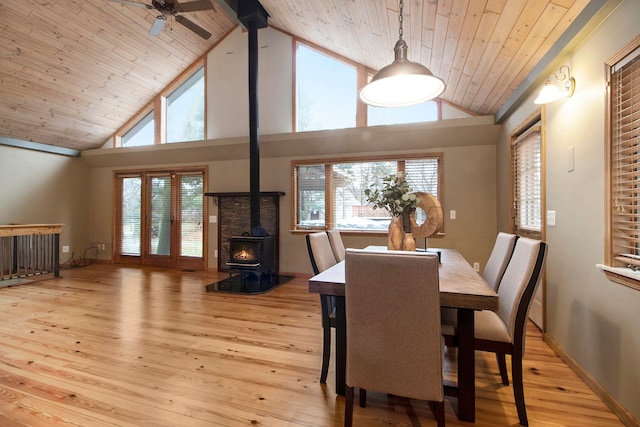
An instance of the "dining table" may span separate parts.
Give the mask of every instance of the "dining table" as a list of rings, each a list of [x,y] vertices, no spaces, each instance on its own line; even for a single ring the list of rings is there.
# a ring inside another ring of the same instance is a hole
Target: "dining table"
[[[432,252],[440,257],[439,272],[440,306],[456,309],[457,315],[458,354],[457,367],[457,384],[445,384],[444,389],[445,395],[458,398],[458,410],[457,415],[460,420],[475,422],[475,383],[474,312],[478,310],[498,310],[499,296],[486,282],[482,277],[464,258],[457,250],[444,248],[429,248],[427,252]],[[336,334],[335,363],[335,385],[337,394],[345,396],[346,343],[345,282],[345,261],[342,261],[310,278],[308,284],[309,292],[335,297]],[[385,246],[369,246],[364,250],[385,251]]]

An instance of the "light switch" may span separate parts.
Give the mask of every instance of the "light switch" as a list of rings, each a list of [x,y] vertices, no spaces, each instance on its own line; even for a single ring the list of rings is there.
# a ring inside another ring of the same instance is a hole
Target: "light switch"
[[[216,223],[217,221],[217,216],[211,215],[213,216],[209,216],[209,222],[212,223]]]
[[[567,155],[567,171],[570,172],[574,170],[574,146],[572,146],[568,148]]]
[[[456,218],[456,210],[450,210],[450,219],[455,220]]]
[[[556,226],[556,211],[550,210],[548,211],[547,212],[547,225],[550,226]]]

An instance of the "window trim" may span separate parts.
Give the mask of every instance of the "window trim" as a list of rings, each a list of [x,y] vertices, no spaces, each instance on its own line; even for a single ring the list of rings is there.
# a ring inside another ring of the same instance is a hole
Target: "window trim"
[[[545,231],[545,214],[546,210],[545,181],[545,142],[544,121],[541,113],[538,111],[525,120],[510,137],[510,199],[511,203],[510,228],[512,232],[521,236],[528,237],[539,240],[544,239]],[[540,231],[527,229],[518,227],[517,220],[517,216],[518,210],[516,196],[516,171],[515,166],[516,144],[531,133],[537,131],[540,133],[540,191]]]
[[[616,147],[613,122],[613,116],[615,110],[612,104],[614,99],[612,80],[617,68],[624,65],[633,58],[638,57],[640,46],[640,36],[639,35],[605,63],[606,83],[606,127],[605,182],[606,189],[605,202],[605,264],[598,267],[604,271],[606,276],[611,281],[640,291],[640,277],[636,277],[631,268],[626,267],[631,264],[640,265],[640,260],[626,259],[621,259],[615,251],[614,243],[614,230],[616,223],[614,215],[615,204],[614,177],[617,169],[613,164],[614,159],[613,152]],[[640,145],[640,137],[636,145]],[[640,196],[635,200],[640,201]]]
[[[420,153],[371,156],[339,157],[293,160],[291,162],[291,218],[290,233],[295,234],[306,234],[329,229],[334,226],[332,194],[332,180],[331,165],[343,163],[360,163],[380,161],[392,161],[401,162],[398,172],[404,172],[404,161],[409,160],[435,158],[438,162],[438,199],[443,207],[444,193],[443,179],[444,175],[444,154],[440,152],[426,152]],[[331,196],[325,198],[325,226],[311,227],[302,228],[298,226],[298,208],[297,176],[296,167],[303,165],[325,165],[325,193]],[[341,230],[342,235],[363,235],[378,236],[387,234],[386,230]],[[445,236],[444,223],[442,228],[433,238],[440,238]]]
[[[195,75],[200,69],[204,70],[205,87],[204,112],[205,121],[204,126],[205,140],[207,136],[207,98],[206,94],[207,86],[207,67],[206,54],[189,66],[178,76],[156,95],[115,132],[111,138],[111,146],[115,148],[122,148],[122,136],[131,130],[153,110],[154,115],[155,129],[155,139],[154,144],[164,144],[166,141],[166,121],[167,99],[171,94]]]
[[[307,131],[298,131],[297,126],[297,54],[299,46],[303,46],[309,49],[314,50],[344,64],[355,68],[356,74],[356,83],[358,92],[367,84],[377,71],[362,64],[356,62],[338,54],[306,40],[291,35],[292,41],[292,50],[293,54],[292,63],[293,70],[292,75],[292,133],[301,133]],[[356,104],[356,109],[355,128],[368,127],[368,106],[357,97]],[[442,100],[438,97],[432,100],[436,106],[436,121],[442,120]],[[322,129],[321,131],[328,129]]]

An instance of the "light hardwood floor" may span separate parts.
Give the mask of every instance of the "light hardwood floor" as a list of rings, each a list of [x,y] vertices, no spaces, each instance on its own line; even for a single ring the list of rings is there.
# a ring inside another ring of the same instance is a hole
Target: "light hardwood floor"
[[[62,271],[62,278],[0,289],[0,427],[26,426],[41,427],[70,426],[342,426],[344,399],[334,395],[333,368],[326,386],[319,383],[321,356],[321,328],[318,296],[307,292],[307,277],[299,277],[262,296],[243,296],[206,292],[204,286],[226,276],[222,274],[96,264],[82,268]],[[622,424],[573,372],[543,342],[534,325],[527,330],[527,350],[524,364],[527,407],[531,426],[614,426]],[[517,426],[517,416],[511,387],[501,385],[493,355],[477,353],[477,426]],[[370,392],[367,408],[354,407],[355,426],[435,426],[428,404]],[[449,426],[470,426],[455,417],[455,398],[446,402],[446,421]],[[446,353],[448,366],[456,354]]]

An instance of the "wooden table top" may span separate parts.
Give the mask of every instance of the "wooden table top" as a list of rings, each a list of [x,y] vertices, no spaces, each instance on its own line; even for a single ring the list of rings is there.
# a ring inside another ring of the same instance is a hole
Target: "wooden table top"
[[[429,249],[429,251],[441,251],[441,263],[439,269],[440,305],[447,307],[497,311],[499,302],[498,295],[455,249]],[[309,279],[309,292],[329,295],[344,296],[345,272],[345,262],[343,261]],[[373,250],[383,250],[385,247],[369,247]]]

